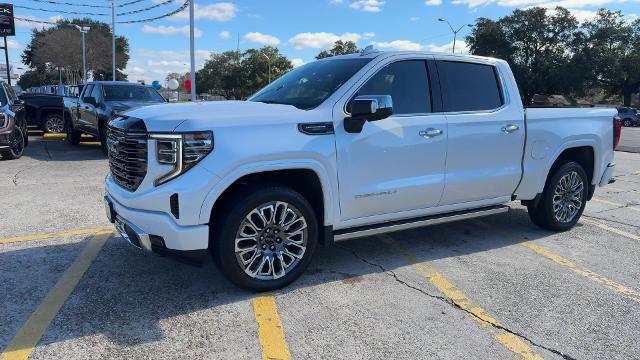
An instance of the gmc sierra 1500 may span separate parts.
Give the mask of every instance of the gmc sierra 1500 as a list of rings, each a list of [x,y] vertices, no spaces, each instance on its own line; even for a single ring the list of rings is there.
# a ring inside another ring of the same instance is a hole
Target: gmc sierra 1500
[[[526,205],[534,223],[557,232],[574,227],[597,186],[608,185],[614,170],[614,150],[621,132],[615,109],[524,109],[513,74],[505,61],[487,58],[414,52],[380,52],[369,50],[360,54],[334,57],[306,64],[286,74],[245,101],[235,101],[152,106],[128,112],[110,122],[107,140],[111,172],[106,178],[106,204],[108,216],[126,240],[141,248],[161,253],[209,249],[221,271],[238,286],[260,291],[282,287],[297,278],[308,266],[317,244],[504,212],[510,209],[504,204],[518,199]]]

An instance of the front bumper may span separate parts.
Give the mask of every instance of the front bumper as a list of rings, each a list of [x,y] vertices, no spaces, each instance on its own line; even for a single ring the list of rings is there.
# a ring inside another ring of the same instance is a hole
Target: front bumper
[[[177,224],[169,215],[165,213],[134,209],[124,206],[107,193],[105,197],[105,205],[108,219],[114,223],[119,233],[128,241],[135,246],[149,251],[164,250],[190,251],[207,249],[209,241],[209,225],[182,226]]]

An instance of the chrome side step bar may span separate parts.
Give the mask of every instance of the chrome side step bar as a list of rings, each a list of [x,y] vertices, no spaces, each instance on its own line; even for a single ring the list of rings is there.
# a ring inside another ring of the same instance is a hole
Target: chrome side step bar
[[[511,207],[504,205],[500,205],[490,207],[461,211],[423,217],[390,222],[368,226],[364,226],[334,231],[334,241],[363,237],[371,236],[384,233],[393,232],[434,225],[463,220],[471,219],[491,215],[508,212]]]

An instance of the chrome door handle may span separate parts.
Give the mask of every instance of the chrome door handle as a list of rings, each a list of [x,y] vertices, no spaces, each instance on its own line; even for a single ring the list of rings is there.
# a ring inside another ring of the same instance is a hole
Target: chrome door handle
[[[519,130],[519,126],[511,124],[504,126],[501,128],[502,132],[507,133],[512,133]]]
[[[428,128],[419,132],[419,136],[420,136],[427,139],[435,137],[443,134],[443,131],[439,129],[432,128]]]

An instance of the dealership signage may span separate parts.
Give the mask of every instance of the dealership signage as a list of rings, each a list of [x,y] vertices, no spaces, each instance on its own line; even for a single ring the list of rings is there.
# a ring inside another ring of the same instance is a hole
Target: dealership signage
[[[13,4],[8,4],[4,3],[0,5],[0,36],[15,36],[15,25],[13,8]]]

